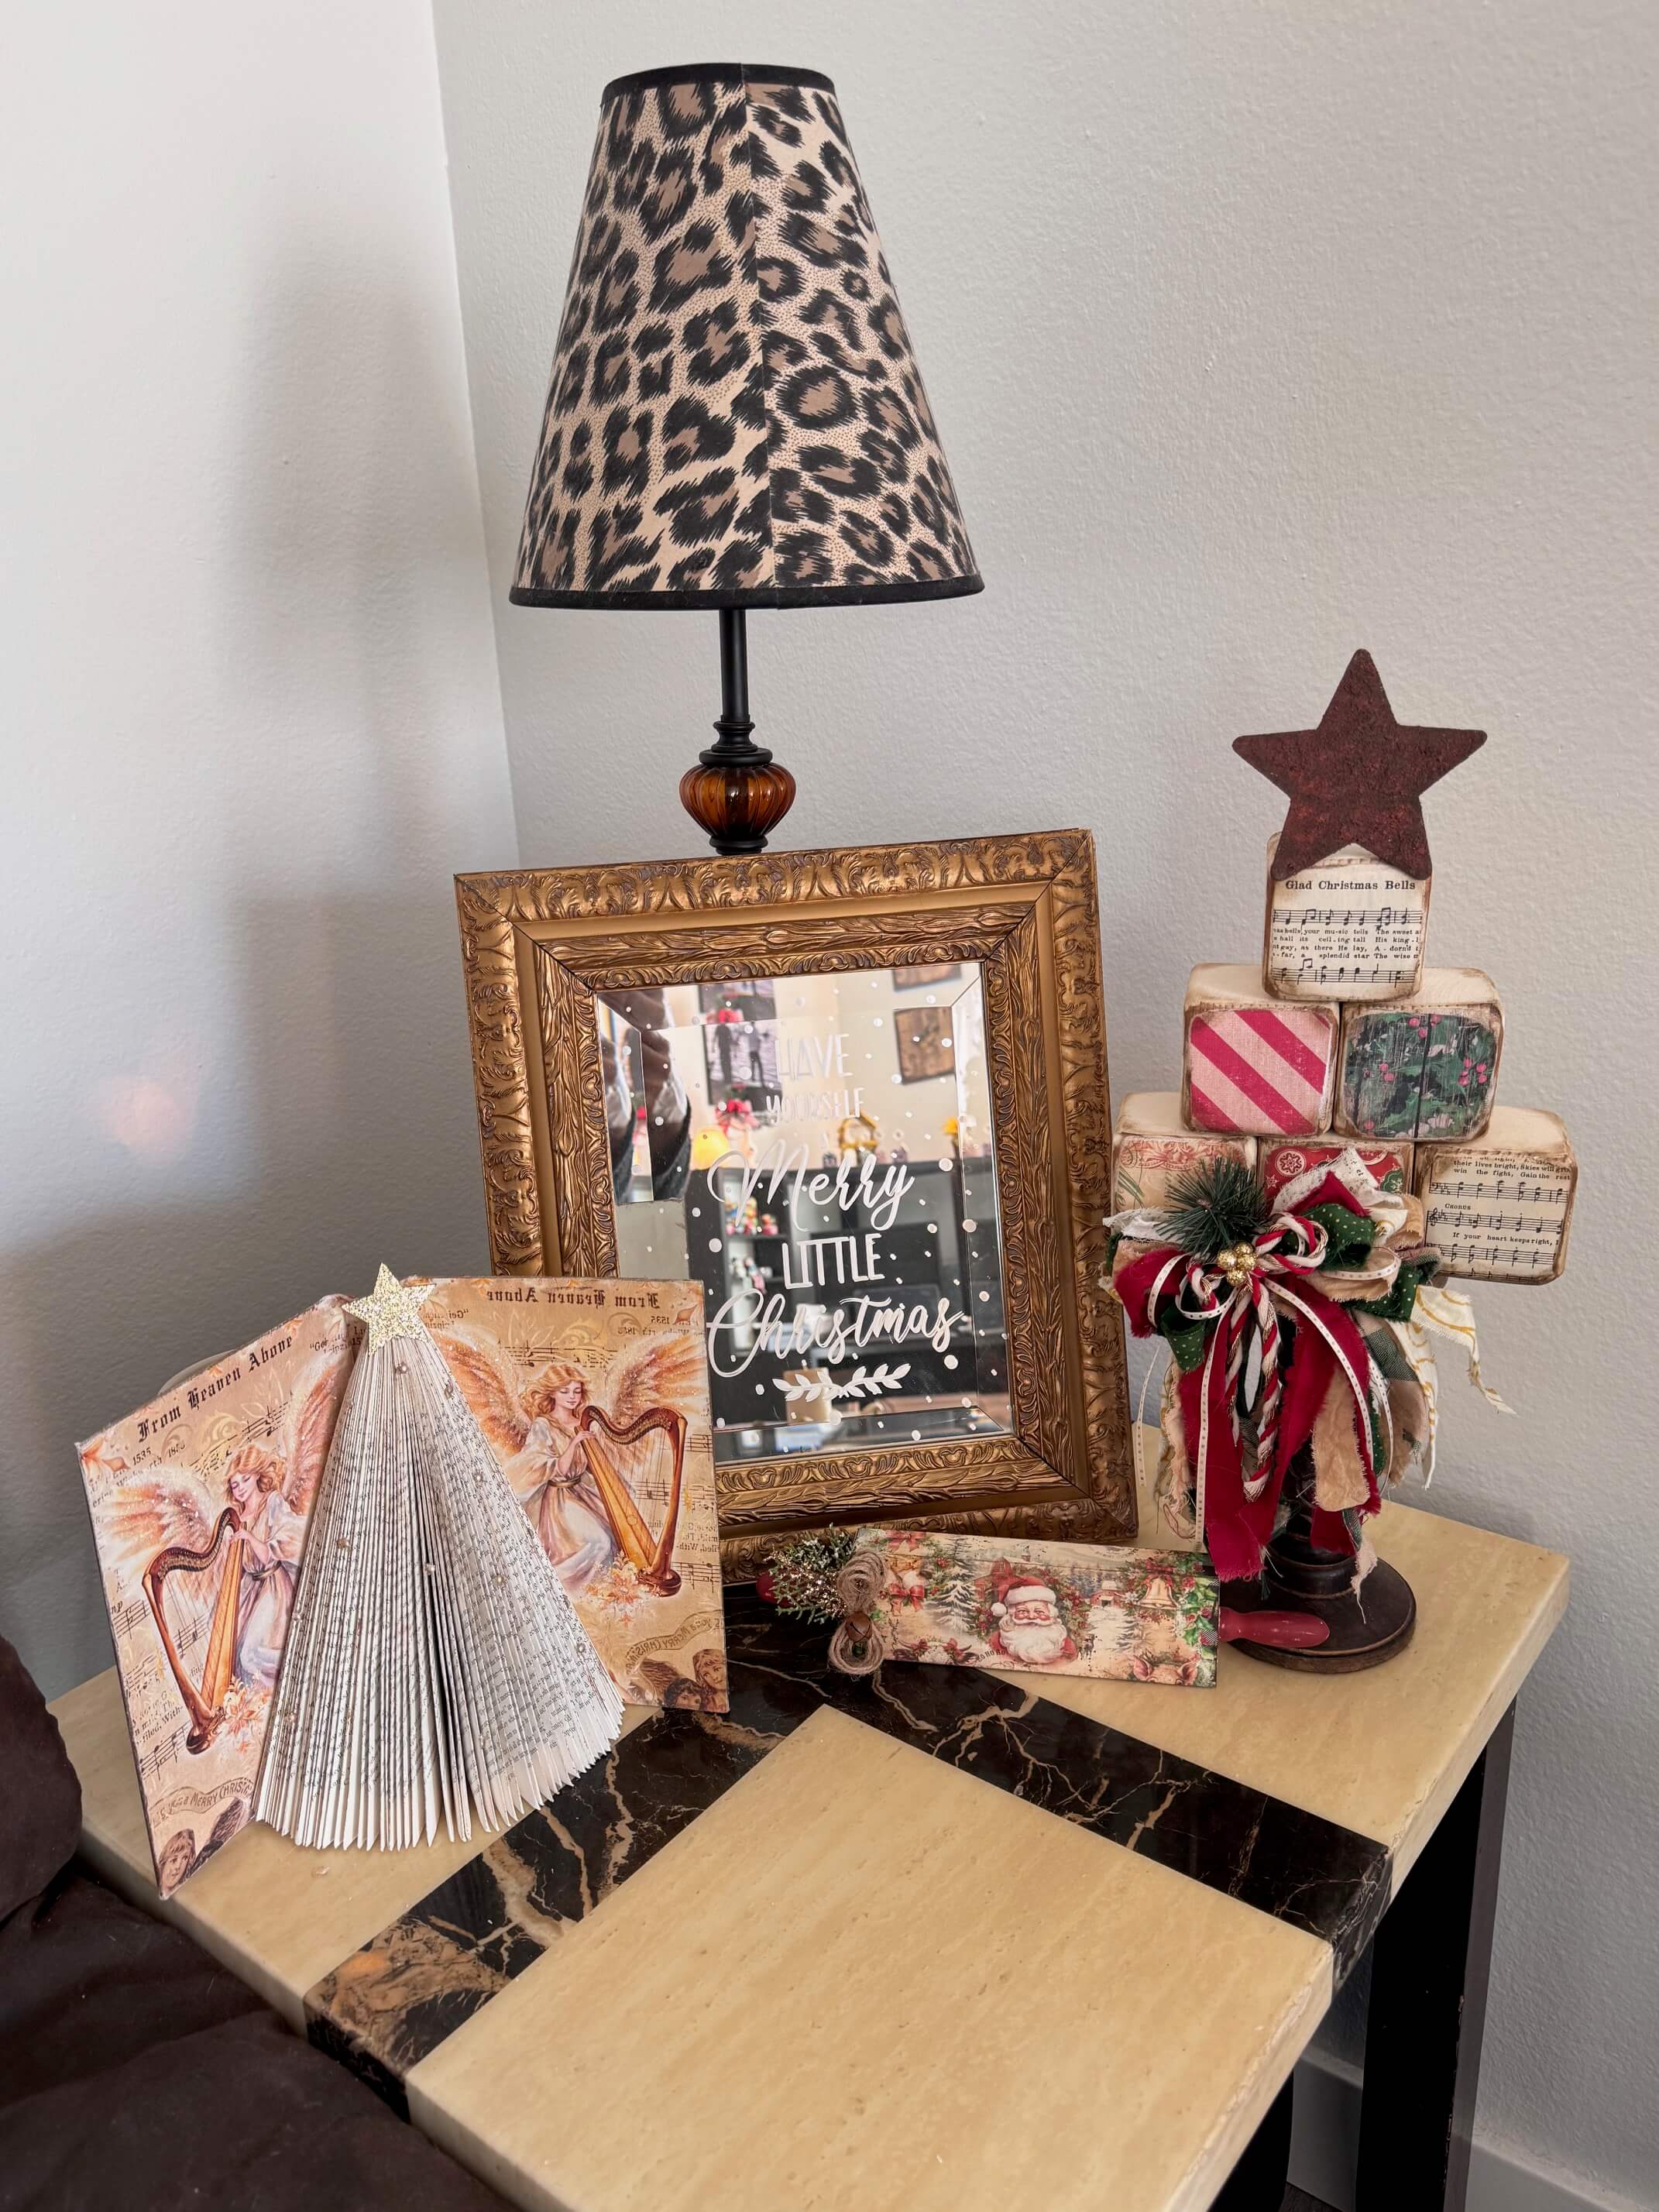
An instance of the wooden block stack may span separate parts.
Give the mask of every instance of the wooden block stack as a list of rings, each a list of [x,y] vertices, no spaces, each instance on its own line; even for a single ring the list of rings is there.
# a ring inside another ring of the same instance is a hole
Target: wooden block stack
[[[1119,1208],[1167,1203],[1170,1178],[1216,1153],[1230,1152],[1258,1166],[1272,1194],[1302,1171],[1354,1146],[1385,1188],[1413,1188],[1425,1200],[1428,1233],[1455,1276],[1532,1283],[1553,1280],[1564,1268],[1577,1168],[1565,1128],[1553,1114],[1496,1103],[1504,1023],[1493,981],[1480,969],[1425,967],[1430,877],[1408,877],[1352,842],[1282,882],[1271,873],[1277,838],[1269,846],[1262,965],[1203,964],[1192,970],[1183,1010],[1183,1072],[1180,1093],[1140,1093],[1126,1101],[1115,1129],[1114,1204]]]

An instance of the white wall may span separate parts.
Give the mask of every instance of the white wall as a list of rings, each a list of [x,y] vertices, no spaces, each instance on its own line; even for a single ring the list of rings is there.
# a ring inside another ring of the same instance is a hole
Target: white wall
[[[1507,996],[1506,1096],[1564,1110],[1585,1164],[1571,1273],[1553,1289],[1496,1289],[1480,1299],[1494,1376],[1524,1413],[1505,1424],[1454,1385],[1437,1508],[1573,1553],[1577,1597],[1522,1704],[1480,2118],[1486,2134],[1659,2201],[1659,2118],[1650,2059],[1659,2030],[1656,1557],[1651,1236],[1653,717],[1655,13],[1649,0],[1123,0],[781,10],[758,3],[549,8],[540,0],[435,0],[461,280],[506,716],[524,859],[545,863],[692,850],[673,789],[717,708],[713,618],[515,611],[504,599],[602,82],[631,67],[734,55],[819,66],[836,77],[983,568],[986,596],[946,605],[762,616],[750,624],[756,716],[802,786],[785,842],[810,844],[1085,823],[1100,838],[1115,1090],[1175,1086],[1182,982],[1195,960],[1253,956],[1273,793],[1227,752],[1231,735],[1315,720],[1356,646],[1373,651],[1402,719],[1487,728],[1489,746],[1429,801],[1437,878],[1431,957],[1490,968]]]
[[[228,9],[196,0],[139,9],[97,0],[88,9],[12,10],[1,145],[5,581],[0,607],[6,820],[0,1236],[5,1428],[0,1462],[0,1621],[52,1693],[108,1662],[109,1646],[72,1443],[142,1401],[173,1369],[244,1339],[329,1289],[367,1285],[380,1256],[404,1268],[487,1265],[450,872],[515,856],[461,349],[431,17],[423,0]]]

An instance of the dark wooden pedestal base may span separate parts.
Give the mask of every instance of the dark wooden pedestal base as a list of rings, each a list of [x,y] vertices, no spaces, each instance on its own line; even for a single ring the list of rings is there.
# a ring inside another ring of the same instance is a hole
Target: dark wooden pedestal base
[[[1386,1562],[1379,1561],[1355,1594],[1352,1589],[1353,1559],[1316,1549],[1311,1540],[1313,1464],[1305,1447],[1294,1459],[1286,1478],[1290,1517],[1267,1549],[1265,1573],[1261,1582],[1224,1586],[1223,1601],[1240,1613],[1264,1610],[1308,1613],[1326,1623],[1330,1633],[1324,1643],[1306,1648],[1285,1648],[1240,1640],[1233,1647],[1266,1663],[1306,1672],[1334,1674],[1360,1671],[1382,1663],[1407,1647],[1415,1629],[1416,1599],[1404,1577]]]
[[[1224,1602],[1241,1612],[1265,1609],[1310,1612],[1326,1623],[1331,1632],[1325,1644],[1304,1649],[1286,1649],[1240,1639],[1231,1647],[1265,1663],[1311,1673],[1354,1673],[1381,1664],[1406,1648],[1414,1631],[1417,1606],[1408,1582],[1387,1562],[1379,1562],[1355,1596],[1345,1588],[1340,1595],[1314,1597],[1285,1587],[1273,1575],[1271,1553],[1268,1575],[1263,1583],[1224,1586]],[[1341,1561],[1346,1576],[1352,1577],[1352,1560]]]

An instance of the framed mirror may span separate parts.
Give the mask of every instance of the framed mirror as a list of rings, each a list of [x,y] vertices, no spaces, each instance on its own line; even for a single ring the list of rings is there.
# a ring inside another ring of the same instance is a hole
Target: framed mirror
[[[781,1533],[885,1516],[983,1531],[1133,1541],[1134,1492],[1121,1320],[1103,1282],[1110,1139],[1093,854],[1086,831],[947,843],[460,877],[458,885],[493,1261],[495,1271],[694,1279],[702,1286],[726,1571],[746,1575]]]

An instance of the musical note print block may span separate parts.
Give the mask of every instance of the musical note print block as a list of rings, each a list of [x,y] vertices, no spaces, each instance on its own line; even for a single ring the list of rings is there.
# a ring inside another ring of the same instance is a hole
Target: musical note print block
[[[1201,965],[1192,971],[1185,1000],[1182,1113],[1189,1127],[1214,1132],[1273,1136],[1322,1133],[1330,1127],[1340,1012],[1334,1002],[1291,1005],[1268,994],[1261,968],[1220,963]]]
[[[1179,1092],[1136,1093],[1125,1099],[1118,1116],[1114,1141],[1113,1208],[1160,1207],[1170,1203],[1170,1184],[1212,1158],[1231,1156],[1249,1167],[1255,1164],[1258,1144],[1254,1137],[1212,1135],[1188,1129],[1182,1124]]]
[[[1498,1107],[1482,1138],[1466,1143],[1421,1146],[1418,1153],[1417,1187],[1425,1207],[1427,1239],[1444,1255],[1450,1274],[1468,1279],[1536,1283],[1553,1281],[1564,1270],[1578,1169],[1565,1127],[1555,1115],[1539,1109]]]
[[[1263,1181],[1270,1200],[1297,1177],[1316,1167],[1333,1165],[1349,1148],[1357,1151],[1362,1163],[1383,1190],[1401,1194],[1412,1188],[1413,1146],[1403,1142],[1381,1147],[1334,1136],[1320,1140],[1300,1140],[1260,1146],[1260,1164]]]
[[[1350,1007],[1343,1015],[1335,1123],[1338,1131],[1363,1137],[1435,1141],[1461,1140],[1478,1136],[1486,1125],[1494,1102],[1503,1032],[1502,1007],[1491,977],[1473,969],[1427,969],[1421,989],[1408,999],[1385,1007]]]
[[[1279,841],[1276,834],[1267,848],[1268,870],[1263,958],[1267,986],[1277,997],[1298,1001],[1379,1002],[1407,996],[1421,987],[1431,881],[1402,874],[1355,843],[1345,846],[1313,867],[1276,883],[1271,871]]]

